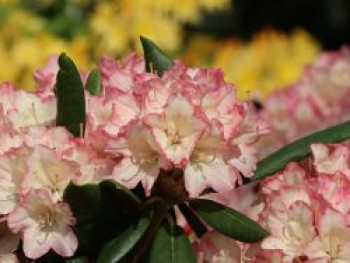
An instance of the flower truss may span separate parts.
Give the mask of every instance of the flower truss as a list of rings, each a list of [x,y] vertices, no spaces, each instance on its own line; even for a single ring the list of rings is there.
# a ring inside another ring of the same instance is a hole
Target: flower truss
[[[290,263],[295,262],[318,263],[341,263],[350,262],[350,224],[349,220],[350,212],[350,147],[343,144],[312,144],[312,158],[300,163],[290,163],[285,169],[262,181],[259,188],[256,184],[244,186],[230,193],[212,194],[206,197],[228,205],[258,221],[270,232],[270,236],[266,238],[259,244],[247,244],[234,241],[215,231],[207,232],[200,240],[195,241],[193,245],[201,262],[223,262]],[[244,202],[238,202],[244,198]]]
[[[21,239],[24,256],[33,259],[39,258],[51,250],[63,257],[73,257],[79,245],[76,233],[71,229],[77,221],[64,197],[64,193],[69,184],[82,185],[101,182],[106,179],[112,179],[131,190],[141,184],[147,196],[153,195],[155,182],[164,174],[180,170],[183,176],[181,186],[184,193],[175,199],[199,198],[204,190],[211,189],[218,193],[231,191],[242,182],[242,177],[252,176],[257,160],[254,144],[260,136],[269,132],[264,121],[251,116],[249,103],[236,101],[234,87],[225,82],[221,71],[214,69],[189,68],[178,61],[160,77],[153,72],[145,72],[145,61],[133,53],[121,62],[105,57],[98,63],[102,78],[102,92],[98,96],[85,91],[86,113],[85,137],[75,137],[64,127],[56,127],[55,122],[58,113],[55,82],[59,68],[57,55],[50,58],[46,67],[34,73],[37,89],[32,92],[18,90],[8,83],[1,84],[0,91],[0,197],[1,226],[4,230],[0,237],[0,242],[11,240],[4,251],[0,247],[1,257],[11,257]],[[87,75],[81,71],[80,76],[85,84]]]

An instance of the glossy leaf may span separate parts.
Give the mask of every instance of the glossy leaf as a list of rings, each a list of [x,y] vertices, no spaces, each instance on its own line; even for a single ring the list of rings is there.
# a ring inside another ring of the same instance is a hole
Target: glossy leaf
[[[196,263],[196,259],[190,243],[182,228],[176,225],[171,226],[168,228],[163,225],[158,231],[154,241],[150,249],[148,263],[180,263]]]
[[[60,69],[59,70],[56,79],[56,86],[55,88],[57,100],[57,111],[56,126],[64,126],[76,137],[82,137],[84,133],[86,119],[85,106],[85,101],[84,90],[82,82],[77,68],[72,60],[68,56],[63,53],[59,57],[58,61]]]
[[[198,238],[199,238],[205,234],[208,230],[207,228],[201,221],[193,211],[184,203],[183,203],[178,206],[181,212],[185,218],[187,222],[191,227],[195,233]]]
[[[77,223],[73,228],[78,237],[79,245],[80,249],[87,254],[98,254],[103,245],[125,229],[128,225],[131,219],[135,218],[137,212],[141,202],[131,191],[122,187],[111,181],[105,181],[98,184],[89,184],[82,186],[78,186],[71,184],[66,190],[64,196],[64,201],[69,203],[74,215],[77,219]]]
[[[258,224],[244,215],[228,207],[222,205],[210,200],[198,199],[190,201],[190,205],[202,218],[205,222],[218,231],[237,240],[242,242],[251,243],[259,241],[270,234],[266,231]]]
[[[142,215],[135,221],[134,221],[127,227],[123,231],[119,233],[109,242],[104,246],[102,251],[98,259],[97,263],[110,263],[119,262],[136,244],[144,234],[150,224],[152,218],[151,217],[152,213],[146,210],[146,212]]]
[[[99,70],[100,69],[94,68],[96,69],[91,70],[86,83],[86,88],[92,96],[93,95],[98,95],[101,93],[102,89],[102,85],[101,74]]]
[[[140,38],[142,45],[146,62],[146,68],[147,72],[155,72],[160,76],[162,76],[165,71],[173,65],[173,61],[152,41],[146,38],[141,36]]]
[[[262,179],[277,172],[281,170],[289,163],[295,161],[299,161],[311,154],[310,145],[314,143],[334,143],[341,142],[345,140],[350,138],[350,121],[348,121],[343,123],[323,130],[312,134],[298,140],[284,147],[260,161],[257,166],[254,176],[247,182]]]

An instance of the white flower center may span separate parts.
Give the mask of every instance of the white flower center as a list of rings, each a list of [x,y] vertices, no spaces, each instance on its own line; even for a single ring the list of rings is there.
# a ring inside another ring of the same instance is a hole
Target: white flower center
[[[42,230],[49,228],[50,228],[55,224],[56,220],[55,216],[55,212],[51,210],[48,208],[44,208],[44,211],[38,215],[36,219],[39,227]]]
[[[302,225],[298,221],[290,219],[291,220],[288,220],[286,225],[284,225],[283,230],[283,235],[285,239],[293,245],[299,247],[303,246],[305,243],[305,238],[303,234],[303,229]]]
[[[342,254],[343,247],[341,243],[343,243],[340,241],[342,241],[339,235],[341,235],[341,233],[333,233],[335,232],[339,232],[339,230],[337,231],[333,231],[329,233],[326,234],[323,239],[323,243],[327,254],[333,259],[341,258],[340,257],[341,252]]]

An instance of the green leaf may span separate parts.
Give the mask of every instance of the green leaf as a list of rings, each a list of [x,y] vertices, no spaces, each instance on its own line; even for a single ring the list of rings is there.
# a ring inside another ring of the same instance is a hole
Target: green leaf
[[[228,207],[222,205],[210,200],[197,199],[190,201],[190,205],[202,218],[206,222],[212,227],[218,231],[237,240],[242,242],[251,243],[259,241],[270,234],[266,231],[258,224],[244,215]]]
[[[84,88],[77,68],[72,60],[68,56],[63,53],[59,57],[58,61],[60,69],[59,70],[56,79],[57,112],[56,125],[59,126],[64,126],[76,137],[82,137],[84,133],[86,120]]]
[[[350,121],[348,121],[343,123],[323,130],[312,134],[298,140],[284,147],[260,161],[257,166],[254,176],[247,182],[262,179],[277,172],[281,170],[289,163],[295,161],[299,161],[311,154],[310,145],[314,143],[335,143],[343,141],[350,138]]]
[[[95,68],[96,69],[91,70],[86,83],[86,88],[92,96],[93,95],[98,95],[101,93],[102,89],[102,84],[101,75],[99,69]]]
[[[196,259],[190,243],[187,236],[183,232],[182,228],[176,225],[168,229],[163,225],[158,231],[154,241],[150,249],[149,256],[149,263],[195,263]]]
[[[205,234],[208,230],[207,228],[192,210],[184,203],[180,204],[178,206],[181,212],[185,218],[187,222],[191,227],[195,233],[198,238],[199,238]]]
[[[146,62],[146,68],[147,72],[157,72],[158,76],[162,76],[165,71],[173,65],[173,61],[153,42],[151,40],[141,36],[140,38],[142,45]]]
[[[142,202],[131,191],[120,186],[112,181],[105,181],[98,184],[89,184],[81,186],[69,185],[64,194],[64,201],[68,202],[74,215],[77,219],[77,223],[74,227],[74,230],[77,235],[79,243],[79,247],[86,255],[97,255],[104,244],[128,227],[130,220],[138,216],[137,213]]]
[[[151,220],[151,213],[149,208],[137,219],[139,220],[134,221],[126,228],[108,243],[104,246],[102,251],[96,263],[110,263],[119,262],[136,244],[144,234],[150,224]]]
[[[88,257],[83,256],[79,257],[68,258],[64,258],[61,256],[57,254],[52,251],[49,251],[49,252],[40,258],[34,261],[37,263],[87,263],[89,262],[87,258]]]

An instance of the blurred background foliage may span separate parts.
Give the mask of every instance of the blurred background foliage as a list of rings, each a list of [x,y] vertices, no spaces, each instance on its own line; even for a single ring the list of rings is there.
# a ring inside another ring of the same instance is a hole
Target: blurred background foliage
[[[132,50],[140,50],[139,35],[144,35],[152,39],[167,52],[186,61],[189,65],[196,66],[221,67],[225,72],[227,80],[234,82],[240,88],[238,94],[239,98],[251,97],[261,99],[273,90],[280,89],[298,79],[304,66],[314,60],[321,48],[337,48],[342,44],[349,42],[350,22],[350,1],[342,0],[269,0],[262,1],[244,0],[103,0],[0,0],[0,81],[13,81],[19,88],[33,89],[32,74],[34,70],[43,66],[48,55],[54,53],[66,52],[74,59],[80,68],[88,70],[93,62],[103,55],[110,55],[120,57]]]

